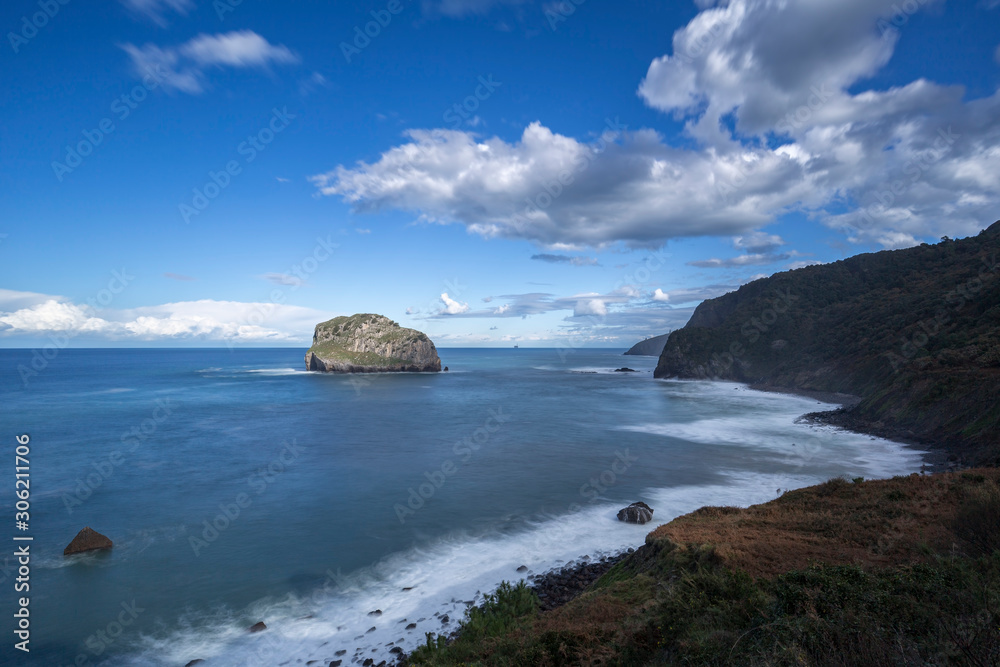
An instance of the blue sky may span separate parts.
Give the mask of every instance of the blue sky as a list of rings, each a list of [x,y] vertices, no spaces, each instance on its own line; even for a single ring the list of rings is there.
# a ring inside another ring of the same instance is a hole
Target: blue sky
[[[644,2],[453,0],[342,3],[179,0],[109,0],[95,7],[75,0],[14,0],[0,10],[4,32],[0,140],[0,346],[123,346],[306,345],[316,322],[341,314],[377,312],[429,333],[440,346],[623,346],[683,325],[697,303],[761,276],[864,252],[974,234],[1000,217],[1000,14],[998,2],[852,0]]]

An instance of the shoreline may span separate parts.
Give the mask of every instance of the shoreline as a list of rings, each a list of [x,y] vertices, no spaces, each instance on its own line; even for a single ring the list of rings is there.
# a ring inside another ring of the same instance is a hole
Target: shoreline
[[[861,403],[864,399],[856,395],[834,392],[780,387],[762,384],[745,384],[750,389],[760,391],[805,397],[826,403],[838,405],[836,409],[805,413],[799,419],[805,422],[837,427],[859,434],[872,436],[902,444],[921,451],[924,455],[924,464],[921,468],[933,473],[947,472],[969,468],[957,454],[949,453],[942,443],[921,439],[910,431],[868,422],[853,415],[851,409]]]

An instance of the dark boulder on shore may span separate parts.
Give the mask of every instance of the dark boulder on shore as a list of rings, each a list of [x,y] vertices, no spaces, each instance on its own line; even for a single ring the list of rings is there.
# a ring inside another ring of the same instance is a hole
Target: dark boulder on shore
[[[643,502],[636,502],[619,511],[617,515],[618,520],[629,523],[644,524],[652,520],[653,509]]]
[[[97,550],[111,549],[113,545],[112,541],[107,537],[88,527],[84,527],[64,550],[65,556]]]

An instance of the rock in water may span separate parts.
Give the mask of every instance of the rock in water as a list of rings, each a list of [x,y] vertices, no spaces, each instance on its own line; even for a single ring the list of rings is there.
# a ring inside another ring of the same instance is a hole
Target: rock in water
[[[636,502],[620,510],[616,517],[621,521],[629,523],[644,524],[652,520],[653,509],[643,502]]]
[[[249,633],[254,633],[261,632],[267,629],[266,624],[262,621],[258,622],[249,628]]]
[[[313,344],[305,356],[306,370],[340,373],[409,372],[441,372],[441,362],[433,343],[426,334],[415,330],[401,327],[395,322],[381,315],[367,314],[359,314],[348,317],[342,316],[317,325],[314,333]]]
[[[89,527],[84,527],[64,550],[64,555],[71,555],[96,550],[111,549],[113,545],[112,541],[107,537],[93,530]]]

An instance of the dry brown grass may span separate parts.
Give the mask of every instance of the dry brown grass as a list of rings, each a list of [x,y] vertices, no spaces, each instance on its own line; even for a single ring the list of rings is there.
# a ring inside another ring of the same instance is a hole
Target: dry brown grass
[[[1000,469],[979,469],[927,476],[918,475],[857,483],[836,479],[817,486],[790,492],[771,502],[743,509],[706,507],[659,527],[647,536],[647,542],[668,539],[680,545],[713,545],[725,565],[743,570],[755,576],[769,577],[816,563],[836,565],[887,566],[927,561],[934,555],[963,549],[964,543],[954,532],[958,513],[973,478],[985,478],[983,483],[996,485],[1000,480]]]

